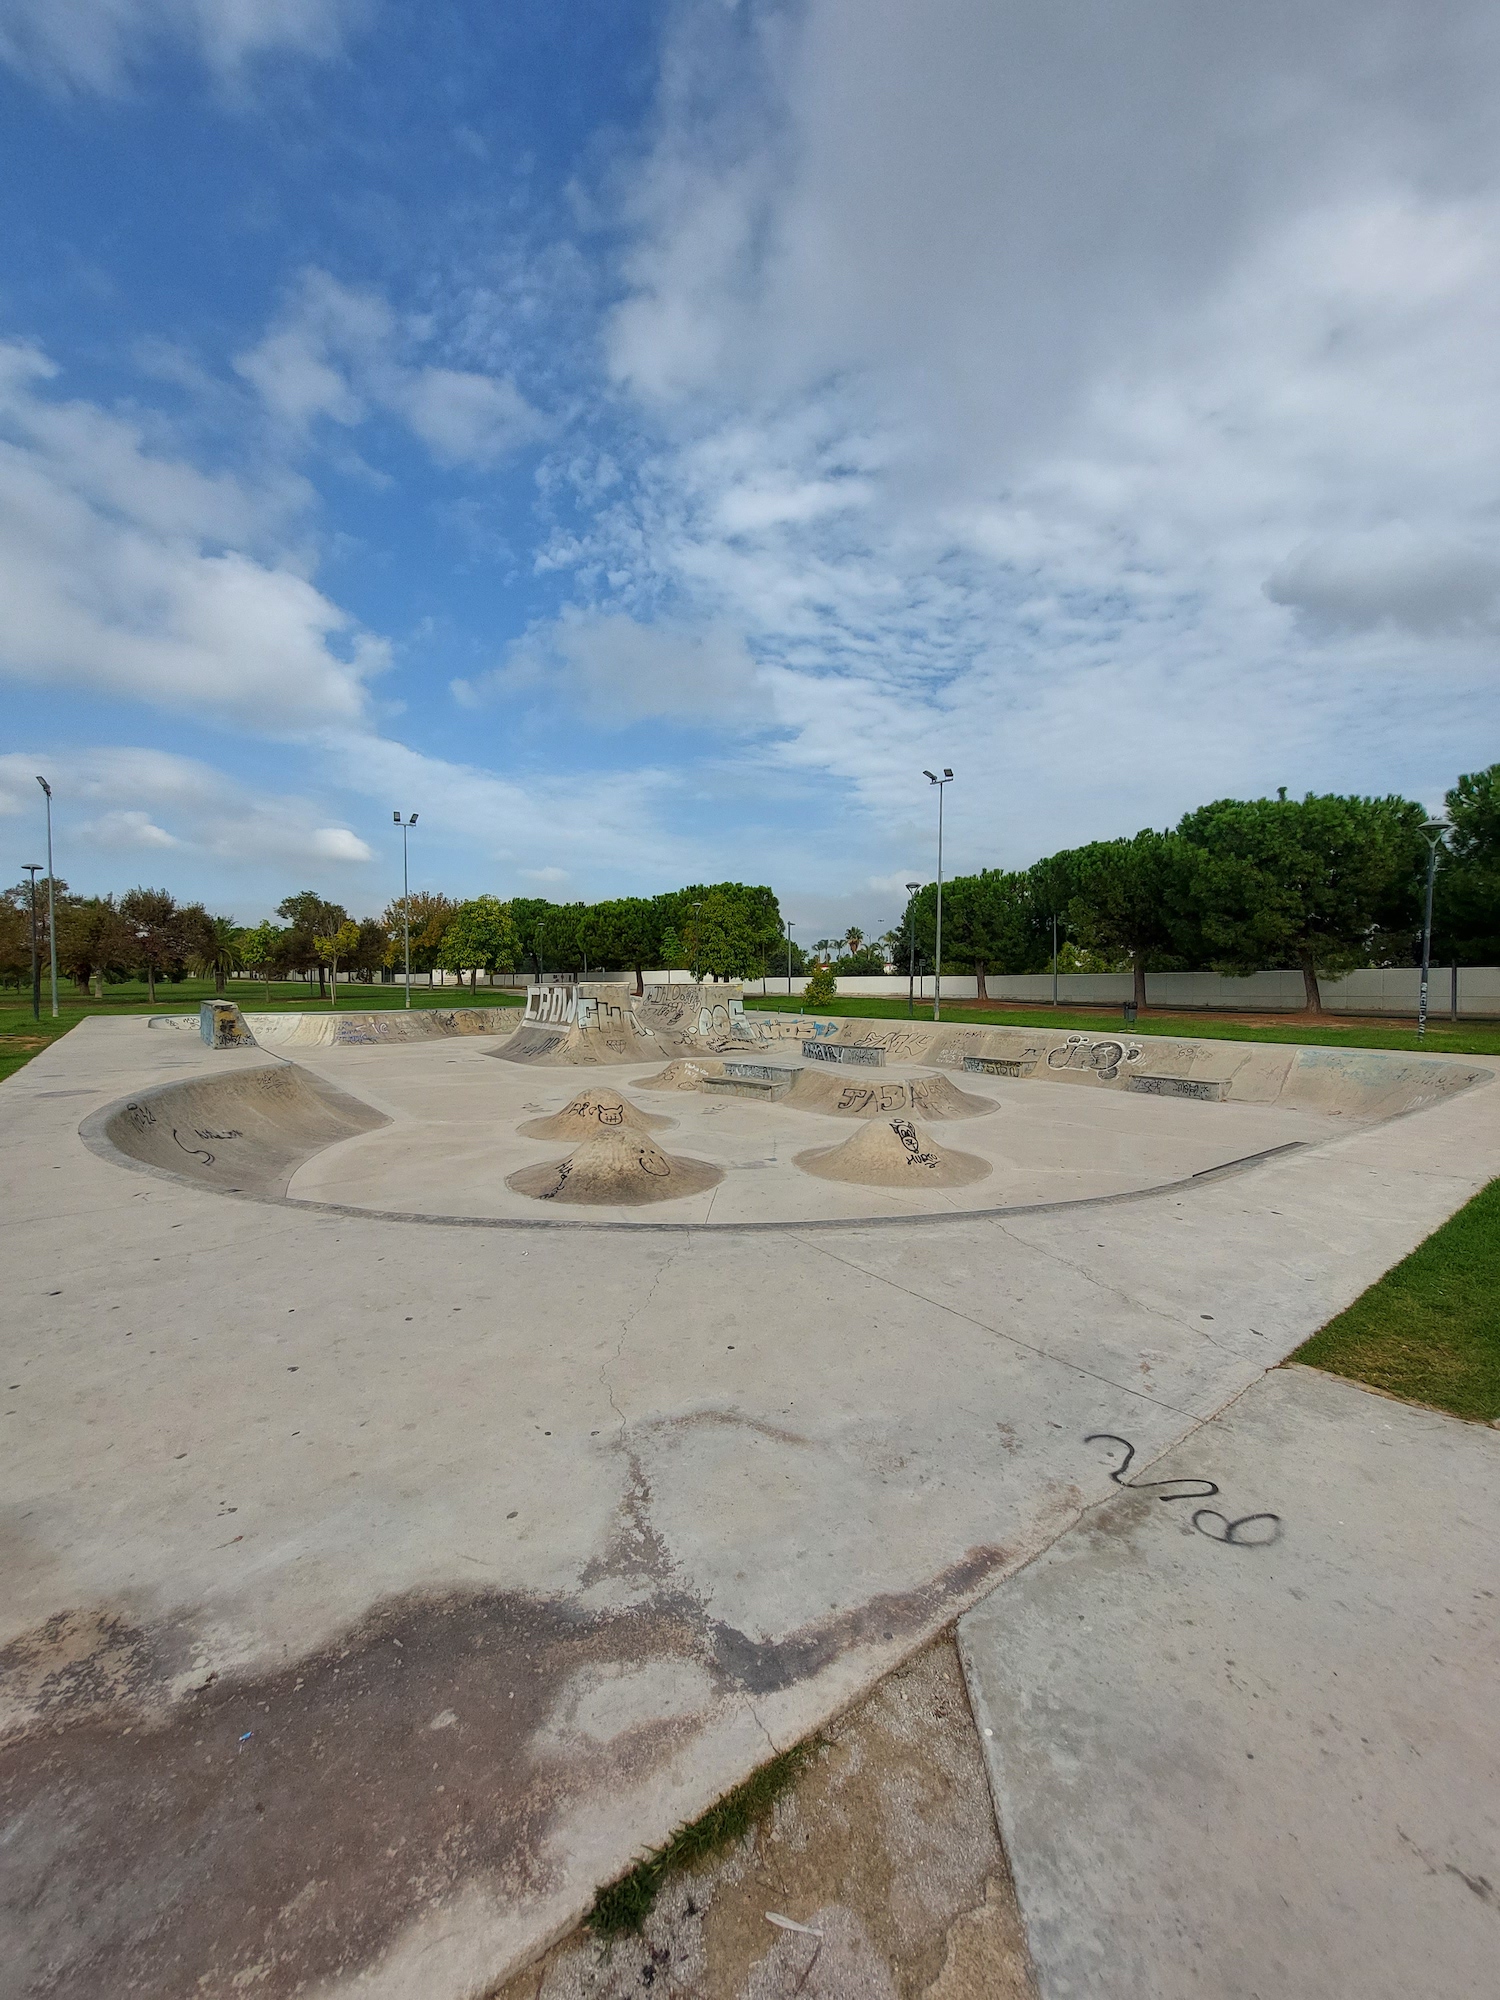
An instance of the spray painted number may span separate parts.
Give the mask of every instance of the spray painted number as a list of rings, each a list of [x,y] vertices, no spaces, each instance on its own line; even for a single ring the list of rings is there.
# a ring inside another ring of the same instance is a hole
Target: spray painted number
[[[1162,1503],[1217,1497],[1221,1490],[1215,1481],[1202,1478],[1183,1477],[1152,1481],[1126,1478],[1136,1453],[1132,1443],[1116,1434],[1096,1433],[1085,1436],[1084,1443],[1109,1442],[1121,1447],[1125,1456],[1109,1476],[1115,1484],[1129,1491],[1153,1491]],[[1201,1506],[1191,1515],[1191,1528],[1211,1539],[1230,1546],[1265,1547],[1278,1540],[1281,1532],[1281,1518],[1273,1513],[1259,1513],[1231,1519],[1218,1510]]]

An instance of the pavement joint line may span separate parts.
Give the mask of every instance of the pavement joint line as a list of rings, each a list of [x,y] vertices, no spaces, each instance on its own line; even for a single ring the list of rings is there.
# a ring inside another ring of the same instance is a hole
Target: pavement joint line
[[[824,1244],[816,1243],[808,1246],[844,1266],[968,1324],[998,1340],[1062,1367],[1083,1378],[1099,1382],[1118,1392],[1136,1397],[1172,1414],[1188,1418],[1195,1425],[1207,1420],[1195,1413],[1165,1401],[1129,1384],[1121,1383],[1042,1347],[992,1326],[975,1315],[939,1300],[933,1299],[885,1274],[838,1255]]]

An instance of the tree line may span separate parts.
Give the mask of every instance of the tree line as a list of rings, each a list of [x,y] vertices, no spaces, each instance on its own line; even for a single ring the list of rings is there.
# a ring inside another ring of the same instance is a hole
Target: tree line
[[[975,974],[981,999],[987,977],[1046,971],[1054,957],[1064,971],[1132,970],[1141,1005],[1148,971],[1300,969],[1311,1009],[1322,1005],[1318,979],[1365,965],[1412,965],[1419,954],[1428,848],[1423,807],[1403,798],[1312,794],[1293,800],[1283,791],[1274,799],[1220,800],[1187,813],[1175,828],[1061,850],[1023,870],[985,869],[948,880],[943,893],[943,971]],[[262,977],[315,976],[322,994],[342,976],[366,980],[400,971],[408,948],[413,972],[571,975],[630,970],[639,993],[647,967],[739,980],[828,968],[837,974],[932,968],[936,943],[936,885],[919,888],[896,928],[872,942],[856,927],[805,950],[790,942],[772,889],[728,881],[592,903],[487,895],[461,900],[422,890],[363,920],[310,889],[283,899],[275,921],[248,928],[156,889],[138,888],[118,897],[78,897],[56,883],[59,968],[83,987],[142,976],[154,1000],[157,983],[193,973],[223,982],[236,970]],[[1460,778],[1448,793],[1434,905],[1434,958],[1439,962],[1500,964],[1500,763]],[[0,896],[0,982],[19,985],[28,967],[28,889],[24,883]],[[46,956],[45,884],[40,897],[41,953]]]
[[[1132,970],[1136,1003],[1145,1005],[1147,971],[1207,969],[1236,976],[1271,967],[1301,971],[1309,1010],[1321,1008],[1320,978],[1371,965],[1413,965],[1420,955],[1429,849],[1424,808],[1406,799],[1314,794],[1291,800],[1283,788],[1275,799],[1219,800],[1187,813],[1176,827],[1060,851],[1021,871],[987,869],[946,882],[943,894],[943,969],[975,974],[980,999],[988,976],[1045,971],[1057,950],[1061,970]],[[1434,897],[1434,962],[1500,964],[1500,763],[1460,778],[1448,793]],[[915,956],[931,967],[936,941],[936,889],[929,883],[912,896],[901,925],[884,942],[900,970]]]
[[[61,880],[54,884],[59,970],[82,990],[142,977],[154,1002],[158,983],[211,976],[222,994],[228,975],[241,971],[263,979],[314,977],[324,997],[341,976],[366,981],[403,970],[408,958],[413,972],[481,973],[587,976],[605,969],[633,971],[639,993],[646,968],[682,969],[720,978],[757,978],[775,959],[784,934],[776,896],[770,888],[731,882],[691,886],[653,897],[559,904],[541,898],[481,896],[462,901],[425,890],[391,902],[379,917],[356,919],[342,905],[310,890],[288,896],[277,906],[276,921],[245,928],[197,903],[179,904],[166,889],[137,888],[119,896],[78,897]],[[18,987],[30,973],[30,889],[25,882],[0,895],[0,983]],[[44,964],[49,953],[45,880],[36,899],[39,951]]]

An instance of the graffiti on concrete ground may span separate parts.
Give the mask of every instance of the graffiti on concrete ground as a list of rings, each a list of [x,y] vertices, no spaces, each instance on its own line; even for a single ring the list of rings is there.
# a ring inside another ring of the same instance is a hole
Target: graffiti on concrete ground
[[[899,1141],[906,1155],[906,1164],[913,1167],[934,1168],[939,1164],[936,1156],[923,1150],[915,1124],[907,1120],[892,1120],[891,1129]]]
[[[1119,1074],[1122,1064],[1138,1061],[1143,1052],[1139,1045],[1127,1044],[1115,1039],[1092,1042],[1080,1035],[1070,1035],[1063,1047],[1051,1049],[1047,1058],[1047,1066],[1052,1069],[1092,1072],[1103,1081],[1113,1081]]]
[[[1222,1489],[1211,1479],[1188,1476],[1157,1480],[1129,1479],[1127,1475],[1136,1455],[1134,1444],[1117,1434],[1095,1433],[1084,1437],[1084,1443],[1107,1442],[1120,1446],[1125,1455],[1109,1475],[1113,1483],[1128,1491],[1151,1492],[1163,1503],[1219,1497]],[[1198,1507],[1189,1518],[1192,1529],[1216,1542],[1236,1547],[1265,1547],[1279,1540],[1282,1526],[1281,1517],[1269,1511],[1231,1518],[1214,1508]]]

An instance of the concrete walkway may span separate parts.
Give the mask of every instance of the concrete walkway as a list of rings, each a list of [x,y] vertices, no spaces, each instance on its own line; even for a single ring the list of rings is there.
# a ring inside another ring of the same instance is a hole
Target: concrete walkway
[[[1149,1460],[1222,1407],[1500,1170],[1500,1095],[1489,1083],[1421,1111],[1169,1196],[1021,1218],[670,1239],[434,1226],[262,1205],[124,1170],[86,1151],[78,1123],[113,1099],[240,1060],[124,1020],[87,1023],[0,1087],[0,1797],[0,1991],[68,2000],[139,1990],[161,2000],[360,1994],[362,2000],[480,1995],[577,1920],[596,1888],[778,1748],[818,1726],[1113,1491],[1097,1430],[1129,1437]],[[407,1051],[369,1051],[393,1081]]]
[[[1043,2000],[1478,2000],[1500,1989],[1500,1433],[1380,1397],[1299,1367],[1276,1372],[1246,1391],[1223,1415],[1149,1466],[1120,1439],[1096,1441],[1097,1463],[1123,1471],[1121,1491],[961,1621],[959,1639]]]

